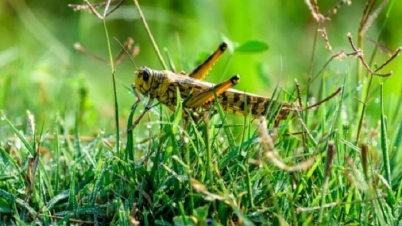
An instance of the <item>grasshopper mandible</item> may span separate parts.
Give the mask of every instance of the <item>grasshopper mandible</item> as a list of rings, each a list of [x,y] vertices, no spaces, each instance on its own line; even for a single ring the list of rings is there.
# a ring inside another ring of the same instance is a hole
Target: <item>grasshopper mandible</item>
[[[185,100],[182,107],[191,111],[200,112],[210,109],[215,103],[215,96],[218,98],[222,108],[228,112],[236,114],[250,114],[255,117],[260,117],[273,110],[274,107],[278,109],[276,114],[275,125],[281,120],[287,117],[291,112],[300,111],[299,107],[292,103],[274,101],[269,98],[233,89],[231,88],[240,82],[240,75],[234,75],[229,79],[219,84],[215,84],[202,81],[215,63],[227,48],[227,44],[223,42],[209,57],[188,75],[175,73],[167,70],[159,71],[143,66],[136,72],[135,83],[131,86],[138,97],[137,90],[144,96],[149,95],[150,99],[143,113],[149,110],[154,99],[165,105],[172,110],[175,110],[177,98],[177,88],[179,91],[181,100]],[[135,127],[143,116],[143,114],[133,123],[131,130]]]

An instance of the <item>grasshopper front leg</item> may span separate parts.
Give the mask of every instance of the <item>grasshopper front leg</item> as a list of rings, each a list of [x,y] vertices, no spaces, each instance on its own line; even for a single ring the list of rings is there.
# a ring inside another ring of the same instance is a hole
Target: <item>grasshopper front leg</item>
[[[151,109],[154,98],[150,98],[144,110],[141,114],[134,122],[131,127],[128,131],[132,131],[138,124],[143,117],[147,111]],[[137,106],[140,102],[141,101],[141,97],[138,92],[135,88],[134,84],[131,86],[133,91],[137,98],[137,101],[133,104],[132,109]]]

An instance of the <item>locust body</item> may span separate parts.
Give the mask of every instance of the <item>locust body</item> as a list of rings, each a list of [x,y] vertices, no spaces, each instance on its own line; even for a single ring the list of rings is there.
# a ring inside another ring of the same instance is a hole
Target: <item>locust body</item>
[[[299,111],[295,104],[277,101],[274,101],[269,98],[236,90],[231,88],[239,82],[241,76],[235,75],[222,83],[216,84],[202,81],[214,64],[227,48],[226,43],[222,43],[214,53],[188,75],[175,73],[167,70],[160,71],[151,69],[147,67],[142,67],[137,71],[135,81],[133,88],[145,96],[149,95],[150,101],[146,107],[149,109],[154,98],[174,111],[178,98],[178,92],[183,103],[183,108],[198,115],[214,107],[216,103],[217,98],[223,109],[230,113],[239,114],[250,114],[255,117],[275,114],[275,125],[288,116],[290,112]]]

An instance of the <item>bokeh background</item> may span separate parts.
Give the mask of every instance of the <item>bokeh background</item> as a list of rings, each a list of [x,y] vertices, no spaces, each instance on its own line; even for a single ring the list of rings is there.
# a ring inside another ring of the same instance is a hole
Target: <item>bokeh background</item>
[[[39,121],[48,125],[58,117],[65,117],[67,122],[73,123],[78,112],[84,112],[83,119],[94,132],[102,128],[113,128],[114,118],[112,81],[110,66],[92,60],[76,51],[73,47],[74,43],[79,42],[90,52],[103,58],[108,59],[108,50],[103,23],[89,12],[72,10],[67,4],[83,4],[83,1],[46,1],[2,0],[0,6],[0,107],[13,122],[23,123],[26,109],[32,111]],[[310,76],[315,75],[332,55],[326,49],[322,38],[318,37],[314,62],[311,61],[317,25],[304,1],[258,0],[249,1],[235,0],[223,0],[219,1],[205,0],[179,1],[154,0],[144,1],[139,0],[140,4],[157,43],[162,50],[167,48],[178,70],[189,71],[224,40],[229,40],[233,43],[241,44],[251,40],[257,40],[265,43],[270,47],[267,51],[247,53],[226,53],[206,79],[211,82],[219,82],[235,74],[241,74],[241,84],[236,88],[243,90],[269,96],[278,84],[282,87],[295,87],[293,82],[296,77],[303,87]],[[136,64],[158,69],[162,68],[132,1],[127,0],[120,8],[108,17],[106,22],[109,34],[122,42],[128,37],[132,37],[141,50],[135,58]],[[352,51],[345,35],[350,31],[356,41],[358,28],[366,1],[357,0],[345,5],[325,24],[334,53],[344,50],[346,53]],[[366,35],[392,50],[402,45],[402,32],[401,25],[402,1],[390,1],[370,27]],[[128,59],[116,68],[117,88],[122,128],[135,99],[128,89],[134,78],[135,67]],[[344,79],[354,81],[356,58],[331,63],[322,77],[328,76],[329,81],[328,90],[334,90],[343,84]],[[375,78],[374,83],[384,82],[386,94],[390,103],[396,103],[400,95],[401,85],[401,68],[402,58],[398,58],[383,70],[393,70],[395,75],[387,79]],[[320,11],[325,13],[339,1],[319,1]],[[370,41],[364,40],[364,52],[369,58],[375,45]],[[381,52],[376,55],[375,61],[379,64],[388,58],[387,54]],[[121,50],[119,44],[112,38],[111,46],[115,55]],[[319,86],[318,80],[311,87],[312,94]]]

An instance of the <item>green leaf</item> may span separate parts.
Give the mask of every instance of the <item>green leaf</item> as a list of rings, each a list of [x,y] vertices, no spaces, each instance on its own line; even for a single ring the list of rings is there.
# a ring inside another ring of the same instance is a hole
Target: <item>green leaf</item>
[[[0,198],[0,213],[11,213],[12,211],[9,203],[6,202],[8,201],[3,200],[5,199]]]
[[[236,47],[235,51],[240,52],[261,52],[267,50],[268,50],[269,46],[266,43],[259,41],[252,40],[244,43],[237,47]]]
[[[173,219],[174,225],[179,226],[195,226],[198,224],[194,223],[194,222],[192,217],[188,216],[175,216]]]

